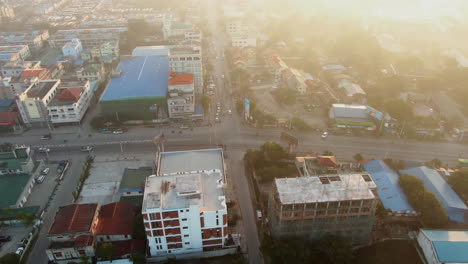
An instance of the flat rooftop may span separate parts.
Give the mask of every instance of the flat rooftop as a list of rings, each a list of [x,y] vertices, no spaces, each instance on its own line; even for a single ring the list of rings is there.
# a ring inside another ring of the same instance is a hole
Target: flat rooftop
[[[38,98],[42,99],[56,84],[60,80],[49,80],[45,81],[41,81],[31,87],[27,90],[27,96],[30,98]]]
[[[121,192],[132,190],[143,190],[145,185],[145,182],[146,178],[152,174],[152,168],[150,167],[142,167],[137,169],[133,168],[125,168],[120,186],[119,188]]]
[[[29,180],[32,176],[28,174],[17,174],[15,175],[0,175],[0,192],[2,197],[0,200],[0,208],[7,208],[13,205],[15,205],[18,199]]]
[[[192,173],[168,176],[159,176],[153,175],[147,178],[145,188],[143,203],[143,208],[150,209],[155,208],[159,208],[163,210],[170,209],[188,208],[192,205],[199,205],[201,211],[216,211],[226,208],[226,202],[223,187],[223,173],[219,170],[208,170],[198,173]]]
[[[224,166],[222,149],[204,149],[202,150],[176,151],[177,152],[165,152],[161,153],[158,163],[158,170],[157,175],[161,176],[165,175],[169,175],[179,173],[195,173],[199,171],[206,170],[213,170],[213,169],[221,171],[224,175]]]
[[[375,189],[376,185],[368,175],[354,174],[350,174],[348,175],[331,175],[316,177],[318,176],[311,176],[292,178],[279,178],[275,179],[276,188],[279,195],[279,198],[282,204],[288,204],[309,203],[333,201],[353,200],[372,199],[376,199],[371,189]]]
[[[121,70],[121,75],[116,77],[112,78],[100,101],[109,101],[120,100],[130,98],[153,97],[165,97],[167,92],[168,86],[169,60],[167,56],[142,56],[138,57],[132,57],[121,60],[117,70]]]
[[[438,259],[442,263],[468,263],[468,251],[466,250],[468,246],[468,231],[464,230],[443,230],[421,229],[421,231],[431,242]]]

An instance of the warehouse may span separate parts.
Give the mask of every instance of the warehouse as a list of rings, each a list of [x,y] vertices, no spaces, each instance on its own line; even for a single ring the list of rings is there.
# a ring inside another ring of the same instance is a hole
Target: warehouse
[[[104,114],[110,114],[115,115],[122,119],[139,120],[157,119],[157,110],[161,108],[166,109],[166,97],[168,86],[169,61],[167,56],[141,56],[133,57],[129,56],[122,59],[107,88],[100,100],[101,109]]]

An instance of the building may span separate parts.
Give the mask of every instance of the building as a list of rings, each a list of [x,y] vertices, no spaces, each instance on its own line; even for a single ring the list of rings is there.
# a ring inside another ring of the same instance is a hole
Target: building
[[[93,60],[97,57],[101,62],[106,63],[110,63],[118,59],[120,55],[119,45],[119,41],[113,41],[111,42],[107,42],[102,44],[102,45],[91,48],[93,49],[86,50],[81,54],[81,58],[86,61]]]
[[[227,214],[226,199],[223,189],[225,182],[223,155],[221,149],[210,149],[202,150],[161,153],[158,159],[158,170],[157,175],[153,175],[147,178],[142,208],[143,218],[151,256],[162,256],[215,250],[225,248],[228,236],[227,225]]]
[[[14,45],[10,46],[0,46],[0,63],[3,62],[21,63],[27,59],[31,54],[28,45]]]
[[[2,5],[1,7],[0,5],[0,19],[3,18],[13,18],[15,16],[13,8],[6,5]]]
[[[468,223],[468,208],[465,204],[449,185],[436,170],[423,166],[419,167],[416,167],[399,171],[401,175],[406,174],[415,176],[424,182],[425,187],[434,194],[444,208],[450,220],[451,221],[461,223]]]
[[[335,121],[336,126],[340,128],[365,128],[369,130],[375,130],[376,127],[370,116],[368,111],[368,107],[364,105],[355,105],[337,104],[333,104],[329,112],[329,118]]]
[[[78,80],[83,81],[87,80],[92,81],[101,81],[105,76],[105,70],[103,65],[98,63],[92,63],[94,64],[89,64],[82,67],[76,71],[76,73]]]
[[[9,151],[0,153],[0,193],[2,193],[2,199],[0,199],[0,208],[20,208],[25,204],[34,185],[34,177],[38,168],[42,165],[40,162],[36,162],[33,158],[33,154],[29,147],[21,146],[15,146]]]
[[[0,65],[0,74],[3,78],[10,77],[18,77],[22,74],[23,70],[28,69],[40,68],[40,61],[25,61],[21,63],[15,62],[17,63],[13,63],[9,62],[2,65]]]
[[[142,47],[138,47],[133,50],[132,56],[169,56],[169,61],[170,71],[177,73],[193,74],[194,78],[194,85],[196,94],[203,94],[203,78],[202,57],[201,48],[198,46],[144,46]]]
[[[72,40],[66,43],[62,48],[63,57],[64,56],[68,56],[72,57],[76,60],[81,57],[80,56],[80,55],[83,50],[83,48],[80,40],[78,39],[72,39]]]
[[[360,103],[366,103],[366,94],[359,84],[354,83],[348,79],[342,79],[338,84],[338,88],[343,90],[346,95],[346,100],[350,103],[355,103],[353,102]]]
[[[55,96],[58,88],[60,84],[60,80],[42,80],[31,84],[23,93],[19,95],[19,99],[18,108],[21,114],[24,123],[28,125],[33,125],[33,123],[41,123],[43,127],[45,125],[49,125],[49,114],[47,108],[49,104]]]
[[[187,119],[191,118],[195,111],[195,92],[194,85],[193,74],[179,74],[171,73],[169,81],[168,96],[167,101],[169,117],[173,119]]]
[[[125,27],[118,27],[114,28],[99,28],[79,29],[75,29],[59,30],[52,35],[49,40],[49,44],[51,47],[60,48],[62,47],[72,39],[76,38],[80,40],[84,49],[90,49],[101,45],[108,42],[112,42],[119,41],[120,37],[120,33],[129,30]]]
[[[384,161],[378,160],[373,160],[363,164],[364,168],[370,175],[372,179],[377,185],[377,192],[380,199],[384,207],[390,215],[399,216],[414,216],[418,214],[412,207],[409,203],[403,191],[399,185],[399,178],[398,174],[387,166]]]
[[[129,118],[134,120],[151,119],[157,119],[158,108],[166,107],[166,97],[168,86],[169,61],[167,56],[142,56],[132,57],[128,57],[122,58],[114,74],[100,100],[101,109],[105,113],[109,113],[121,115],[125,115]]]
[[[97,218],[99,214],[99,206],[96,204],[72,204],[66,206],[60,207],[57,212],[48,233],[48,237],[50,241],[50,246],[46,249],[46,253],[50,261],[57,263],[68,263],[74,261],[78,261],[81,256],[93,257],[95,255],[94,246],[94,239],[93,235],[97,225]]]
[[[9,77],[3,79],[3,83],[4,87],[9,90],[8,92],[10,97],[8,98],[12,99],[18,96],[28,89],[32,84],[37,82],[41,80],[47,79],[50,75],[49,76],[49,71],[45,68],[29,68],[31,69],[26,69],[22,71],[21,75],[17,77]]]
[[[54,124],[74,123],[79,124],[84,116],[91,102],[93,96],[90,81],[69,82],[62,82],[55,95],[49,103],[47,107],[50,121]]]
[[[454,263],[459,264],[468,263],[468,252],[466,249],[468,246],[468,230],[443,230],[421,229],[418,235],[417,240],[419,246],[422,250],[427,264],[443,264]]]
[[[272,234],[278,237],[301,237],[311,240],[317,240],[328,234],[342,236],[354,245],[365,244],[370,241],[377,200],[372,191],[377,186],[368,175],[352,174],[354,175],[345,175],[315,176],[292,178],[275,178],[273,189],[269,197],[268,210],[268,220]]]
[[[256,47],[257,45],[257,40],[255,35],[251,33],[231,33],[231,44],[233,47],[237,47],[241,48],[246,47]]]
[[[96,241],[100,243],[105,242],[118,241],[131,240],[132,238],[134,221],[136,210],[135,206],[128,203],[117,202],[104,205],[102,205],[100,209],[97,223],[96,228],[94,233]]]
[[[0,32],[0,46],[11,45],[28,45],[31,51],[37,51],[43,47],[45,41],[49,39],[49,34],[48,30],[37,30],[33,31],[29,31],[9,32]]]
[[[153,169],[150,167],[142,167],[140,168],[125,168],[123,176],[119,186],[119,192],[123,197],[130,196],[143,196],[144,192],[144,188],[146,179],[149,175],[152,175]]]

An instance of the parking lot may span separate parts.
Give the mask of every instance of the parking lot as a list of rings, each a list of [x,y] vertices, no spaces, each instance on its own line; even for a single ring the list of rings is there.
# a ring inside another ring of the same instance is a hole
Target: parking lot
[[[19,227],[5,226],[1,228],[0,232],[0,236],[9,236],[11,237],[11,241],[0,243],[0,256],[4,256],[3,255],[8,253],[15,252],[18,248],[21,240],[26,237],[28,236],[32,229],[32,227],[24,228],[26,227]]]
[[[28,199],[24,207],[33,206],[40,206],[40,209],[43,210],[49,199],[49,198],[53,191],[57,183],[58,179],[60,175],[57,171],[58,163],[48,162],[50,163],[45,164],[45,168],[50,168],[49,174],[45,175],[44,181],[41,183],[36,182]],[[43,170],[43,168],[40,169]]]

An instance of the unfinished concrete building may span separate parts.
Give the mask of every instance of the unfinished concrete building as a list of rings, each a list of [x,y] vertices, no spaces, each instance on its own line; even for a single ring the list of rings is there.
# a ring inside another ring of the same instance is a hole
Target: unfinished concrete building
[[[353,245],[364,244],[370,241],[377,201],[373,191],[377,187],[368,175],[352,174],[349,175],[308,176],[295,178],[281,178],[275,179],[274,186],[269,198],[268,209],[268,218],[271,231],[274,236],[281,237],[302,237],[312,241],[317,240],[328,234],[341,236]]]

